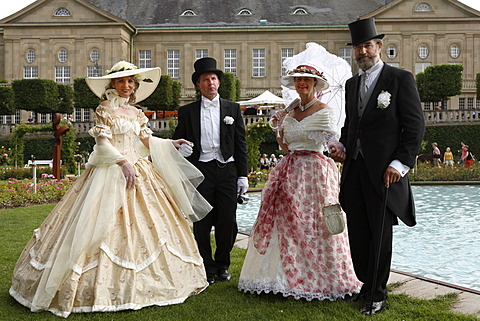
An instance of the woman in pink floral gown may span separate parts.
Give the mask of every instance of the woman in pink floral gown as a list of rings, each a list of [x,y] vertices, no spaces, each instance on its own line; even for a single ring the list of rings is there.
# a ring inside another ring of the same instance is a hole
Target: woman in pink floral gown
[[[360,284],[354,273],[346,230],[340,234],[330,235],[326,228],[322,213],[322,207],[338,203],[338,170],[333,160],[323,155],[322,151],[329,140],[336,139],[335,124],[330,108],[316,98],[316,92],[321,92],[329,87],[324,75],[311,66],[301,65],[282,78],[282,85],[296,90],[300,98],[283,111],[276,114],[275,120],[278,131],[277,139],[281,147],[287,154],[270,173],[262,193],[261,206],[250,236],[248,250],[239,281],[239,290],[254,293],[279,293],[299,299],[335,300],[358,292]]]

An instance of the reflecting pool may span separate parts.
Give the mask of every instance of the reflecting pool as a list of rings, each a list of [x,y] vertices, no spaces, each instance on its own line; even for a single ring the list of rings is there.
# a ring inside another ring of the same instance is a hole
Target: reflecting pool
[[[480,290],[480,206],[477,205],[480,198],[480,185],[437,185],[433,186],[412,186],[416,203],[417,225],[411,229],[402,223],[394,228],[394,247],[392,261],[392,268],[398,270],[473,289]],[[237,218],[240,232],[249,234],[252,226],[255,221],[260,203],[260,193],[249,193],[250,200],[247,205],[238,205]]]

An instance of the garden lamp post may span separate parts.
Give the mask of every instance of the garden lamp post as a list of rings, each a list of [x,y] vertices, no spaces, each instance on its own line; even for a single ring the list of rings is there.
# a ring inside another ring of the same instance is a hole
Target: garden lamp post
[[[32,162],[33,184],[33,190],[35,194],[37,191],[37,177],[36,168],[35,157],[32,153],[31,158]]]

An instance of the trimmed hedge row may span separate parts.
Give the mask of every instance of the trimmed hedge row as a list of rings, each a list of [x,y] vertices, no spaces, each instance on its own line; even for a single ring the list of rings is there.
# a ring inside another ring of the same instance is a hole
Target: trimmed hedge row
[[[25,142],[24,157],[25,162],[31,159],[31,155],[34,155],[36,159],[41,160],[47,160],[52,159],[54,142],[53,134],[52,137],[45,137],[25,138],[24,141]],[[77,153],[86,155],[90,153],[93,149],[93,145],[95,144],[94,138],[88,136],[86,137],[77,137],[76,140],[78,147]],[[14,148],[11,143],[9,139],[0,139],[0,146],[4,146],[8,149],[9,148]],[[19,164],[19,167],[23,167],[23,164]],[[62,154],[63,157],[63,151]]]
[[[469,151],[476,156],[480,156],[480,124],[469,124],[467,125],[433,125],[426,128],[424,139],[424,150],[420,151],[420,153],[431,154],[432,152],[431,143],[436,142],[442,154],[442,159],[445,151],[446,147],[450,147],[454,155],[456,161],[460,156],[459,150],[461,149],[460,141],[469,145]]]

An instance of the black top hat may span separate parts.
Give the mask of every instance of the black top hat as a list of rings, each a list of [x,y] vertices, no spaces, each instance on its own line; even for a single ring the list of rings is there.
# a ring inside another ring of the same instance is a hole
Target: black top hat
[[[383,34],[377,34],[374,18],[367,18],[369,19],[358,20],[349,24],[348,26],[350,30],[351,38],[352,39],[351,43],[347,43],[347,45],[354,45],[362,43],[372,39],[383,39],[385,35]]]
[[[192,75],[192,81],[195,86],[197,84],[196,83],[201,74],[211,72],[216,73],[220,81],[223,75],[223,72],[216,67],[217,63],[215,59],[213,58],[208,57],[204,57],[199,59],[195,61],[194,66],[195,71]]]

